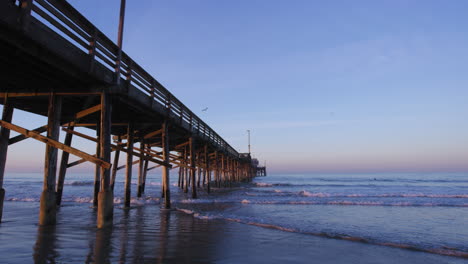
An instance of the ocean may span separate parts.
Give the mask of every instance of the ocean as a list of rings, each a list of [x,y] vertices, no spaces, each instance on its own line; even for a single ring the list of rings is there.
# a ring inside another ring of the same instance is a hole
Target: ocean
[[[92,207],[93,177],[88,174],[69,174],[64,187],[63,205],[57,213],[57,226],[41,227],[37,225],[42,179],[41,173],[8,173],[4,183],[6,194],[3,221],[0,226],[0,263],[285,263],[468,263],[468,173],[443,173],[287,174],[276,174],[256,178],[251,182],[224,188],[213,188],[212,195],[200,190],[198,199],[192,199],[177,188],[174,172],[171,181],[173,210],[162,210],[160,175],[148,175],[144,198],[133,198],[130,210],[123,209],[123,175],[119,175],[115,188],[114,227],[103,230],[95,229],[96,213]],[[132,186],[132,197],[136,192],[135,182]]]

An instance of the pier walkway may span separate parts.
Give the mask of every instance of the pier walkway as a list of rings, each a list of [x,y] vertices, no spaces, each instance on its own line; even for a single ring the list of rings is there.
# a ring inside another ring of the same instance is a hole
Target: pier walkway
[[[85,162],[95,163],[94,203],[97,208],[97,226],[103,227],[113,223],[113,191],[117,171],[125,168],[125,207],[130,205],[130,189],[133,164],[138,166],[138,197],[144,193],[147,171],[162,166],[162,194],[165,208],[170,208],[169,176],[170,170],[178,168],[178,185],[186,192],[190,191],[193,198],[197,198],[197,188],[205,188],[210,193],[210,185],[228,186],[233,182],[247,181],[256,175],[256,168],[252,164],[250,155],[241,155],[220,136],[132,59],[113,42],[67,2],[62,0],[2,0],[0,4],[0,103],[4,104],[0,135],[0,222],[5,194],[3,183],[8,146],[29,138],[43,142],[46,146],[43,187],[39,220],[40,225],[55,224],[56,207],[60,205],[67,169]],[[14,124],[14,108],[48,117],[48,122],[41,127],[28,129]],[[75,137],[81,137],[96,145],[96,153],[87,153],[74,147],[71,140]],[[97,131],[94,137],[77,131],[83,127]],[[126,163],[119,166],[118,161],[122,154],[126,154]],[[59,141],[60,132],[65,133],[64,143]],[[10,130],[20,134],[10,138]],[[71,163],[70,154],[79,158]],[[62,150],[62,156],[58,157],[58,149]]]

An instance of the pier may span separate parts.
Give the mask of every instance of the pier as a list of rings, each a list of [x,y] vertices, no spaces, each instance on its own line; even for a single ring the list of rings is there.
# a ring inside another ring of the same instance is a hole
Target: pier
[[[124,207],[130,207],[131,189],[131,179],[137,178],[138,184],[136,196],[141,197],[145,191],[146,176],[149,170],[162,167],[161,194],[165,208],[170,208],[170,172],[178,169],[178,186],[193,198],[197,198],[197,188],[204,188],[208,194],[212,186],[229,187],[235,182],[249,181],[259,173],[250,155],[239,153],[219,135],[124,52],[121,47],[121,36],[117,45],[112,41],[66,1],[52,0],[26,0],[18,1],[6,0],[0,2],[0,62],[2,66],[0,77],[0,101],[3,105],[0,136],[0,222],[5,194],[3,184],[8,146],[29,138],[45,143],[44,183],[40,203],[39,225],[50,225],[56,222],[56,208],[60,206],[68,168],[88,161],[95,165],[94,182],[94,204],[97,208],[97,226],[101,228],[113,224],[113,192],[118,170],[125,169],[125,188]],[[14,109],[18,109],[47,117],[47,124],[31,129],[15,125]],[[96,153],[87,153],[74,146],[72,141],[74,137],[84,138],[96,146]],[[79,128],[87,128],[95,131],[95,137],[79,132]],[[138,166],[138,175],[132,176],[132,165]],[[120,155],[126,155],[126,164],[119,164]],[[59,141],[59,133],[65,133],[64,142]],[[18,136],[10,137],[10,131],[18,132]],[[58,156],[58,149],[62,150],[62,156]],[[72,156],[79,158],[71,162]]]

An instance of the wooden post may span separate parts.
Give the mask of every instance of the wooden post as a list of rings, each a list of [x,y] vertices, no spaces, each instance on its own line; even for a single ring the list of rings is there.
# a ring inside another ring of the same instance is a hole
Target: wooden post
[[[195,167],[195,157],[194,144],[195,139],[192,137],[191,136],[189,140],[190,162],[190,169],[191,185],[192,197],[193,199],[197,198],[196,188],[196,184],[195,175],[196,174]]]
[[[225,175],[226,177],[225,172],[226,168],[225,167],[225,156],[223,153],[221,156],[221,173],[222,183],[224,187],[225,185]]]
[[[99,192],[98,203],[97,228],[102,228],[112,224],[113,220],[113,193],[110,187],[110,169],[101,166],[101,191]],[[100,138],[100,159],[110,163],[111,149],[111,104],[110,95],[106,92],[101,93],[101,107]]]
[[[101,182],[101,170],[100,166],[96,164],[95,167],[94,189],[93,198],[93,205],[94,207],[98,207],[98,198],[101,186],[100,184]],[[98,124],[96,127],[97,142],[96,145],[96,156],[99,157],[100,155],[100,137],[101,139],[100,132],[100,127]]]
[[[57,157],[58,149],[48,145],[46,145],[45,158],[43,191],[41,196],[40,203],[39,225],[51,225],[56,223],[56,193],[55,189],[56,185]],[[47,137],[54,140],[58,140],[60,128],[61,105],[62,98],[52,93],[49,98],[48,115]]]
[[[141,155],[142,155],[139,162],[138,173],[138,180],[137,193],[137,197],[140,198],[142,196],[143,190],[144,165],[144,161],[143,156],[146,155],[142,152],[145,148],[145,144],[143,139],[141,139],[140,144],[140,149],[142,150]]]
[[[131,181],[132,175],[133,155],[133,151],[128,151],[127,154],[126,169],[125,186],[125,190],[124,207],[128,208],[129,206],[130,208],[131,194]],[[127,129],[127,150],[133,150],[134,138],[134,127],[133,122],[129,122]]]
[[[183,167],[181,166],[179,166],[178,175],[179,175],[178,182],[178,187],[181,188],[182,186],[182,171]],[[182,161],[181,164],[183,164]]]
[[[201,155],[201,151],[198,151],[197,154],[197,188],[200,188],[201,180],[201,172],[202,168],[203,164],[202,166]]]
[[[204,174],[206,179],[207,193],[210,193],[210,174],[209,163],[208,152],[208,148],[207,144],[205,144],[204,149],[204,153],[205,169]]]
[[[166,209],[170,208],[170,190],[169,171],[169,167],[165,165],[163,165],[162,172],[162,178],[164,194],[164,205]],[[167,163],[169,163],[169,156],[170,152],[169,145],[169,140],[168,123],[166,119],[163,124],[162,139],[162,143],[163,161]]]
[[[56,202],[57,206],[60,206],[61,204],[63,189],[69,158],[69,153],[63,150],[61,160],[59,171],[57,186],[57,191]],[[73,133],[67,133],[65,137],[65,141],[64,144],[68,146],[71,146]],[[68,130],[73,131],[74,129],[74,125],[68,126]]]
[[[112,170],[111,181],[111,188],[113,192],[114,190],[115,182],[116,180],[116,176],[118,168],[118,164],[120,156],[120,149],[116,149],[114,156],[114,161]],[[119,136],[117,141],[117,145],[120,145],[121,141],[122,141],[120,136]]]
[[[8,147],[9,143],[10,130],[1,126],[0,133],[0,224],[2,220],[3,206],[5,194],[5,190],[3,188],[4,175],[6,164]],[[14,107],[10,103],[8,97],[5,97],[4,100],[3,112],[2,116],[2,120],[11,123]]]
[[[146,180],[147,176],[149,161],[147,158],[144,162],[143,175],[142,174],[143,179],[142,182],[143,180],[142,187],[142,193],[145,193]],[[148,145],[148,150],[152,149],[150,148],[152,147]],[[147,156],[149,156],[148,154]]]
[[[188,165],[187,158],[188,160],[187,153],[187,149],[185,146],[184,151],[184,160],[183,164],[186,166],[184,166],[183,175],[183,187],[184,193],[188,193],[188,176],[187,163]]]

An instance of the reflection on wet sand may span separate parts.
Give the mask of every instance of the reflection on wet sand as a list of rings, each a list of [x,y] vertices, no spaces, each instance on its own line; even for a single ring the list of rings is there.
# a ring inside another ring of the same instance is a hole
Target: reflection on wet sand
[[[39,226],[37,232],[37,237],[34,249],[33,257],[34,263],[55,263],[56,258],[58,257],[58,253],[56,249],[57,240],[56,231],[56,225],[50,226]]]
[[[96,234],[94,252],[94,262],[97,263],[111,263],[110,258],[111,253],[113,249],[111,242],[111,238],[113,230],[113,228],[111,227],[106,227],[108,228],[104,228],[96,230]]]
[[[210,263],[214,261],[213,257],[223,237],[222,221],[214,224],[207,221],[198,219],[180,212],[145,206],[139,206],[126,210],[121,210],[114,226],[105,229],[87,228],[85,224],[80,227],[65,223],[54,226],[38,227],[36,242],[33,255],[35,263],[48,263],[74,261],[79,260],[86,263],[139,263],[143,262],[158,263],[182,263],[194,261],[204,263]]]

